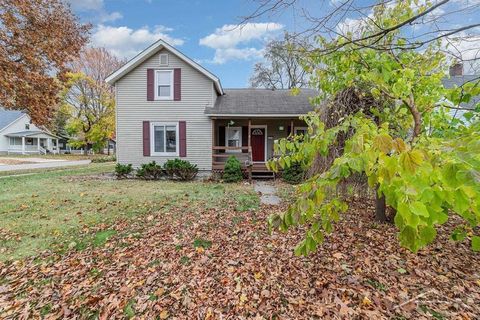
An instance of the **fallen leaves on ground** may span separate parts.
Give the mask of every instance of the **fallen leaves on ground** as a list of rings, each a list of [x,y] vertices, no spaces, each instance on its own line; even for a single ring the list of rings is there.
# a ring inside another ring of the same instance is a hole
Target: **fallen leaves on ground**
[[[390,225],[377,225],[371,221],[372,204],[358,199],[333,232],[315,254],[305,257],[295,257],[292,250],[303,235],[301,230],[289,232],[268,234],[265,221],[269,214],[284,207],[261,207],[258,211],[237,212],[233,200],[222,208],[189,211],[188,207],[180,206],[166,214],[150,214],[134,222],[119,222],[112,227],[118,232],[102,247],[94,247],[81,251],[70,251],[64,254],[45,253],[41,256],[0,265],[0,317],[7,319],[26,319],[43,317],[53,319],[97,317],[101,319],[124,318],[159,319],[223,319],[240,317],[259,319],[382,319],[386,318],[443,319],[477,319],[480,312],[480,256],[469,249],[468,243],[456,243],[449,241],[446,229],[452,229],[452,225],[442,227],[438,241],[416,255],[400,247],[396,238],[396,229]]]

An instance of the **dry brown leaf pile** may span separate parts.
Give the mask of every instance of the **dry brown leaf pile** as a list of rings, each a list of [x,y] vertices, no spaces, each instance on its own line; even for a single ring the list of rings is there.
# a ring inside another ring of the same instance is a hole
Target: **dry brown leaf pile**
[[[221,208],[192,213],[185,207],[173,209],[166,215],[150,215],[133,223],[119,222],[114,227],[119,233],[103,247],[71,252],[62,255],[47,253],[39,257],[0,266],[0,317],[27,319],[42,317],[53,319],[98,317],[104,319],[135,317],[137,319],[234,319],[241,318],[266,319],[430,319],[478,319],[480,315],[480,255],[470,251],[468,243],[452,243],[444,231],[435,244],[416,255],[399,247],[394,226],[372,224],[371,205],[358,200],[316,254],[306,257],[293,256],[293,248],[302,236],[302,231],[268,234],[265,221],[268,214],[284,208],[263,207],[256,212],[236,212],[233,202]],[[127,232],[141,228],[141,232]]]

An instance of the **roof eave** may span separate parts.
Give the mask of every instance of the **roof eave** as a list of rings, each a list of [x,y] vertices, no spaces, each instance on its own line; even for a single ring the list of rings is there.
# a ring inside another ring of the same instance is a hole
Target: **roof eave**
[[[299,117],[307,115],[307,113],[289,114],[239,114],[219,113],[206,113],[207,116],[212,117],[241,117],[262,118],[270,118],[268,117],[275,118],[284,118]]]
[[[10,137],[29,137],[43,134],[48,136],[53,137],[57,139],[62,138],[60,137],[55,135],[44,131],[37,131],[35,132],[27,133],[23,134],[23,132],[20,132],[6,133],[5,136]]]

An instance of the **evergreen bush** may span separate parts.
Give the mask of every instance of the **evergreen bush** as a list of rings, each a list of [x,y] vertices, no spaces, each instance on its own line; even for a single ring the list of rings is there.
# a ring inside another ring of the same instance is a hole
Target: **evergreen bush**
[[[164,167],[165,172],[168,177],[172,179],[177,178],[183,181],[189,181],[194,179],[198,173],[198,169],[196,165],[192,164],[188,161],[179,159],[172,159],[174,160],[169,160],[165,162]]]
[[[115,167],[115,173],[118,179],[119,178],[127,178],[128,176],[133,170],[132,164],[123,164],[117,163]]]
[[[153,162],[142,164],[140,168],[138,169],[136,174],[139,178],[147,180],[156,180],[160,179],[163,175],[164,174],[162,166],[158,165],[155,161],[151,161]]]
[[[286,167],[283,172],[282,175],[283,180],[291,184],[298,184],[304,181],[305,177],[305,172],[301,165],[298,163],[292,163],[290,167]]]
[[[223,180],[226,182],[238,182],[242,180],[243,176],[241,168],[241,164],[239,160],[234,156],[232,154],[227,160],[224,167]]]

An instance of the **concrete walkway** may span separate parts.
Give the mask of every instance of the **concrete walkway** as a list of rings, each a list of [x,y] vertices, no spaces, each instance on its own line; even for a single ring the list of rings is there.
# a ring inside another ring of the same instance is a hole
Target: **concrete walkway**
[[[259,193],[261,194],[260,200],[262,204],[271,205],[278,205],[281,203],[281,199],[276,195],[276,190],[275,186],[270,183],[268,183],[264,181],[256,181],[254,186],[254,190]]]
[[[33,163],[26,164],[10,165],[0,165],[0,171],[10,171],[29,170],[33,169],[54,168],[58,168],[71,166],[86,165],[92,161],[88,160],[63,161],[55,161],[55,160],[51,162]]]

